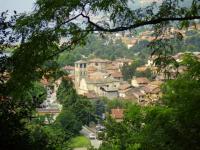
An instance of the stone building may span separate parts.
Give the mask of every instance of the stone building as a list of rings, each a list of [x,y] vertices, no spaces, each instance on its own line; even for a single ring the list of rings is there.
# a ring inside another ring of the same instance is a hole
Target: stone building
[[[86,78],[87,74],[87,67],[86,69],[87,65],[87,61],[81,60],[76,62],[75,63],[75,88],[78,89],[80,85],[80,82],[82,78]]]
[[[95,72],[93,73],[88,75],[88,77],[84,78],[81,79],[79,88],[78,89],[78,93],[80,94],[84,94],[89,92],[90,91],[94,91],[97,95],[102,96],[104,96],[110,98],[114,98],[118,97],[118,89],[117,89],[120,83],[120,81],[113,78],[107,74],[105,73],[99,72]]]
[[[88,65],[91,66],[95,67],[98,71],[102,71],[105,70],[108,64],[112,64],[110,63],[112,62],[106,59],[105,59],[96,58],[92,59],[88,61]]]
[[[112,63],[111,61],[98,58],[94,58],[96,59],[87,60],[89,61],[82,60],[75,62],[75,87],[77,91],[77,93],[83,95],[87,95],[87,93],[93,92],[99,96],[103,96],[107,97],[111,99],[119,97],[118,96],[118,88],[123,77],[118,67],[117,69],[116,66],[112,70]],[[109,70],[106,69],[109,68]]]

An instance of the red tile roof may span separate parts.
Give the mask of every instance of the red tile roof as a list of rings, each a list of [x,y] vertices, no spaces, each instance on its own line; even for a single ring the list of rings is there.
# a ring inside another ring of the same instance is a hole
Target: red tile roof
[[[124,83],[126,84],[123,84],[119,86],[119,90],[124,90],[132,87],[131,86],[129,83]]]
[[[111,114],[112,118],[117,119],[123,119],[124,115],[124,109],[120,109],[118,108],[116,109],[111,109]]]
[[[135,79],[136,80],[138,84],[148,84],[150,82],[147,78],[143,77],[140,77]]]
[[[123,76],[121,72],[112,72],[111,75],[112,77],[117,78],[122,78]]]

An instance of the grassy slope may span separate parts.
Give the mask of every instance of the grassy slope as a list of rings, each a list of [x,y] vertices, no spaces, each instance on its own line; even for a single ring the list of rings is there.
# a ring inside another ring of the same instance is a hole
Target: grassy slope
[[[83,136],[78,136],[74,138],[73,138],[70,143],[70,147],[72,148],[85,147],[89,147],[91,144],[89,139]]]

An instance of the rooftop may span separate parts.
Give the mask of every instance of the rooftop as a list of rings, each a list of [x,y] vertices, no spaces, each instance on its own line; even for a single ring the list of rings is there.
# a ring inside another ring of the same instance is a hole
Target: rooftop
[[[124,115],[124,109],[116,108],[118,109],[111,109],[111,115],[113,119],[123,119]]]
[[[122,84],[119,86],[119,90],[124,90],[128,89],[132,87],[129,83],[124,83],[126,84]]]
[[[163,83],[163,81],[156,80],[149,83],[150,84],[156,86],[161,86]]]
[[[115,72],[111,73],[111,76],[115,78],[122,78],[123,77],[122,73],[118,71],[119,72]]]
[[[86,63],[88,62],[84,60],[78,60],[80,61],[76,61],[75,64]]]
[[[134,80],[135,79],[136,80],[138,84],[148,84],[150,81],[145,77],[139,77],[137,78],[132,79]]]
[[[88,75],[88,79],[91,80],[102,80],[108,77],[109,75],[109,74],[98,71],[93,73],[92,73]]]

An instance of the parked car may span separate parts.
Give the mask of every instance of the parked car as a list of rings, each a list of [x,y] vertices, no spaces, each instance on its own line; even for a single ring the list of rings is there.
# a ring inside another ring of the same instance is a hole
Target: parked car
[[[96,139],[96,135],[94,133],[90,133],[89,136],[90,139]]]
[[[105,127],[99,124],[96,126],[96,130],[98,131],[102,131],[105,130]]]

